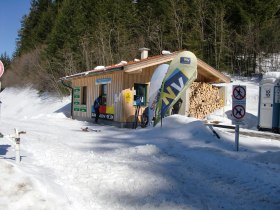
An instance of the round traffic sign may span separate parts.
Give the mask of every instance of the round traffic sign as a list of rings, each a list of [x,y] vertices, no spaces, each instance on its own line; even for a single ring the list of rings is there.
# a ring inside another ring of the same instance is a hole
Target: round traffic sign
[[[2,62],[1,61],[0,59],[0,79],[3,74],[4,72],[4,66]]]
[[[233,117],[237,119],[242,119],[245,115],[246,114],[245,107],[242,105],[237,105],[233,107],[232,112]]]
[[[234,99],[239,100],[241,100],[245,98],[246,96],[246,91],[244,87],[242,86],[236,86],[233,90],[233,95]]]

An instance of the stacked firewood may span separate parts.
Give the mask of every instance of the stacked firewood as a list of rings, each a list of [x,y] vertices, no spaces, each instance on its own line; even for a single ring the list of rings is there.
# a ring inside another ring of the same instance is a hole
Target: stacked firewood
[[[194,117],[199,119],[203,119],[209,114],[220,108],[222,108],[224,103],[223,99],[220,97],[219,88],[215,87],[210,84],[198,82],[193,82],[193,83],[190,88],[190,101],[189,112],[189,116]]]

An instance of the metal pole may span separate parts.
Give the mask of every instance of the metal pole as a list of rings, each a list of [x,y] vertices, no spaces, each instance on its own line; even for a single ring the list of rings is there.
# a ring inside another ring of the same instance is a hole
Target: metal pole
[[[239,124],[237,124],[235,128],[235,143],[236,151],[239,151]]]

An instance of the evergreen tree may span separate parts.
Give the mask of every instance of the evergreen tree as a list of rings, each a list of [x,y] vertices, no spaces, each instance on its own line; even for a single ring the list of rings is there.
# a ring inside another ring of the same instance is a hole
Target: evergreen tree
[[[56,88],[55,84],[58,78],[62,76],[92,69],[98,65],[109,65],[118,63],[122,60],[132,60],[138,57],[140,47],[150,47],[150,55],[158,55],[163,50],[177,51],[184,49],[192,51],[200,58],[216,68],[235,72],[236,71],[248,74],[260,68],[257,64],[264,58],[274,55],[280,52],[279,33],[280,13],[279,8],[280,0],[252,0],[248,1],[238,0],[164,0],[93,0],[32,0],[29,14],[23,17],[18,37],[16,56],[13,62],[18,64],[12,69],[18,69],[22,71],[36,71],[50,83]],[[36,62],[33,61],[29,64],[36,63],[36,67],[18,65],[36,57]]]
[[[11,60],[7,53],[6,52],[0,55],[0,59],[2,62],[4,66],[6,72],[8,70],[11,63]]]
[[[21,23],[21,28],[18,35],[17,50],[17,54],[20,55],[21,53],[28,52],[33,49],[35,49],[39,45],[43,44],[52,28],[53,22],[55,17],[55,13],[53,11],[52,4],[53,4],[51,0],[32,0],[31,5],[30,12],[28,16],[24,16]]]

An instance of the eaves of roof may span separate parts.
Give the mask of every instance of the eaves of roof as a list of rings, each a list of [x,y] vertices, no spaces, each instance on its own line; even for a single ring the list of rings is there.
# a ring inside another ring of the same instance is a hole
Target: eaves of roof
[[[106,73],[110,72],[123,70],[123,65],[118,65],[120,66],[111,66],[105,67],[101,69],[97,69],[91,70],[84,72],[79,73],[67,76],[60,78],[60,80],[71,80],[75,79],[89,76],[93,75]]]
[[[122,63],[114,65],[87,71],[86,72],[82,72],[60,78],[60,80],[72,80],[78,78],[85,77],[93,75],[106,73],[116,71],[123,70],[126,72],[130,72],[140,68],[145,68],[153,65],[162,64],[160,63],[171,61],[177,53],[176,52],[168,55],[160,55],[154,56],[139,60],[140,61],[131,61],[126,63]]]
[[[149,57],[145,59],[142,59],[138,61],[131,61],[127,63],[122,63],[115,65],[104,67],[105,68],[96,69],[67,76],[60,78],[60,80],[71,80],[79,78],[86,77],[93,75],[106,73],[123,70],[124,72],[128,73],[142,69],[152,66],[158,65],[166,62],[170,62],[179,52],[173,52],[175,53],[164,55],[160,55]],[[206,71],[212,75],[218,78],[222,82],[228,83],[230,82],[230,78],[221,73],[201,60],[199,58],[198,61],[198,67],[199,71]]]

